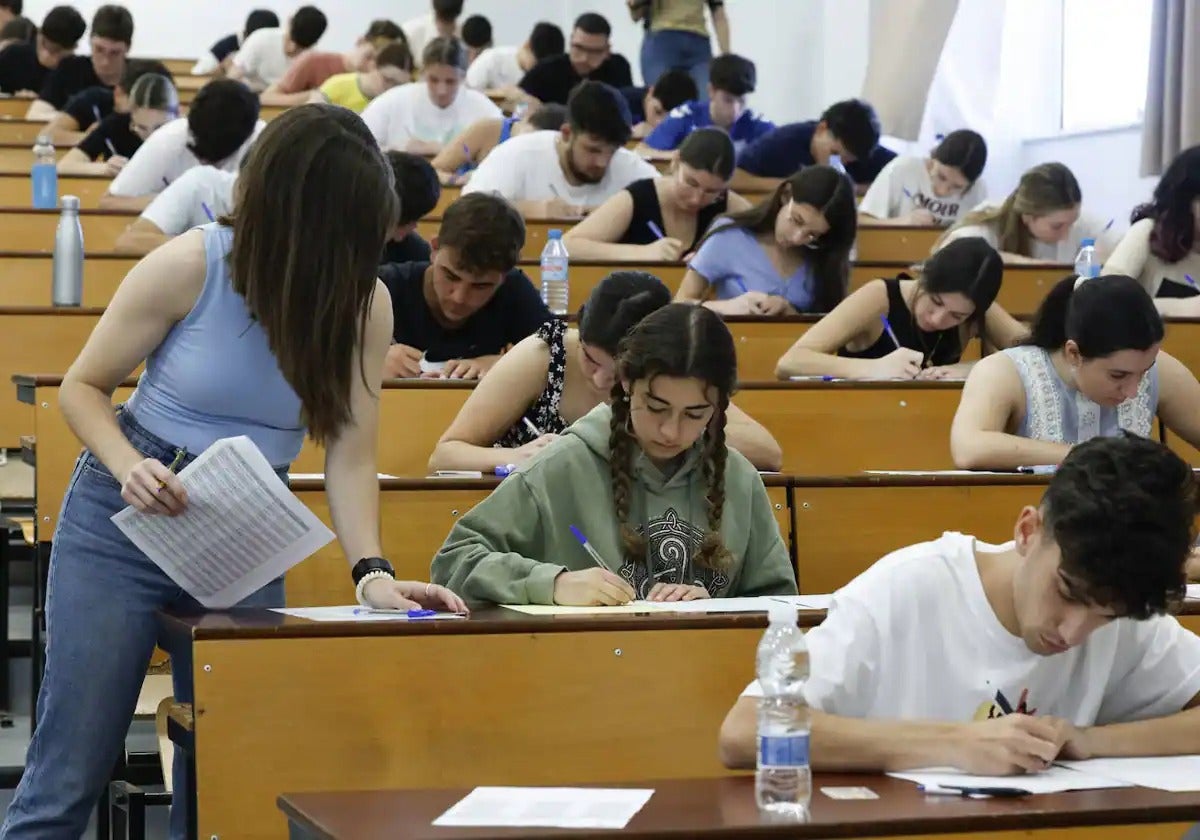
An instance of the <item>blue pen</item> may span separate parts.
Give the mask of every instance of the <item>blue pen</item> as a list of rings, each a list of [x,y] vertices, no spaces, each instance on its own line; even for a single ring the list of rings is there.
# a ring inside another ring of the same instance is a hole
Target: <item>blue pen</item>
[[[398,616],[402,615],[408,618],[426,618],[436,615],[436,611],[431,609],[412,609],[407,611],[395,609],[372,608],[369,607],[365,608],[356,608],[353,615],[386,614],[393,614]]]
[[[97,105],[93,105],[92,109],[96,122],[99,123],[102,119],[100,111]]]
[[[896,348],[897,349],[901,349],[901,344],[895,334],[886,315],[881,315],[880,317],[885,331],[894,343]]]
[[[1185,278],[1186,282],[1194,288],[1200,288],[1197,283],[1190,274],[1185,274]]]
[[[1115,218],[1112,218],[1102,230],[1101,233],[1102,234],[1108,231],[1113,225],[1115,221]]]
[[[209,207],[205,202],[200,202],[203,210],[210,222],[215,222],[215,217],[212,211]]]
[[[469,146],[465,142],[461,144],[465,159],[464,163],[459,166],[454,173],[457,175],[463,175],[471,171],[473,167]]]
[[[517,470],[517,465],[513,464],[508,464],[494,467],[494,475],[502,478],[508,476]]]
[[[903,194],[910,200],[915,200],[912,194],[906,187],[902,187]]]
[[[659,226],[652,220],[648,220],[646,223],[647,227],[656,238],[660,240],[665,238],[665,235]]]
[[[569,528],[571,532],[580,543],[589,556],[602,568],[611,571],[600,555],[576,526],[570,524]]]

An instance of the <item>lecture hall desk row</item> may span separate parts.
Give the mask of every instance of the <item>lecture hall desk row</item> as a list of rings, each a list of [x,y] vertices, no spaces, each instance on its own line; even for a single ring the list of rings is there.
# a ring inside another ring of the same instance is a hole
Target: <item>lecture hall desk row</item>
[[[9,121],[23,121],[34,99],[25,97],[0,97],[0,120]],[[260,106],[260,118],[266,121],[270,121],[287,109],[283,106],[265,106]],[[186,114],[188,107],[195,98],[196,91],[180,91],[181,114]],[[9,140],[9,134],[0,132],[0,139]],[[47,121],[30,121],[44,126]],[[14,135],[16,139],[23,140],[25,135]]]
[[[724,715],[753,675],[755,649],[765,627],[765,614],[531,616],[495,607],[478,611],[468,620],[419,623],[315,623],[260,610],[160,617],[163,633],[190,647],[196,699],[191,707],[177,707],[170,730],[196,763],[198,837],[285,838],[287,826],[274,805],[279,794],[318,791],[461,788],[483,785],[622,784],[632,780],[715,779],[730,776],[717,760],[716,739]],[[930,808],[947,808],[950,814],[1005,814],[990,826],[994,840],[1126,840],[1131,837],[1176,840],[1199,815],[1197,795],[1113,792],[1075,797],[1091,814],[1051,813],[1036,806],[1073,798],[980,803],[943,799]],[[901,835],[912,838],[935,834],[964,840],[983,825],[902,821],[897,814],[891,826],[830,828],[817,836]],[[820,622],[824,614],[805,610],[799,620],[807,628]],[[396,813],[388,831],[360,837],[397,836],[402,817]],[[1177,823],[1159,830],[1128,826],[1153,821]],[[852,784],[876,786],[883,781],[859,776]],[[1058,831],[1062,826],[1096,826]]]

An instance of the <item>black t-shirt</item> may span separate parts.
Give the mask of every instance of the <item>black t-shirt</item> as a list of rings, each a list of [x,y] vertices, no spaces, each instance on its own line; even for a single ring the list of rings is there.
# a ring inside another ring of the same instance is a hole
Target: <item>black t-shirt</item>
[[[35,45],[28,43],[13,43],[0,52],[0,92],[12,94],[22,91],[30,91],[35,93],[41,90],[50,71],[38,62]]]
[[[633,204],[632,214],[629,226],[618,241],[622,244],[647,245],[657,241],[659,237],[650,229],[651,222],[661,231],[665,231],[665,224],[654,178],[648,178],[632,182],[624,189],[630,194]],[[694,240],[690,243],[684,243],[685,253],[694,250],[715,219],[727,210],[727,198],[723,195],[719,200],[701,209],[697,215],[697,226]]]
[[[418,234],[411,231],[403,240],[397,241],[389,239],[385,246],[384,252],[380,264],[419,262],[429,263],[431,259],[431,249],[428,243]]]
[[[111,88],[103,84],[96,74],[90,57],[73,55],[63,58],[58,66],[47,77],[40,91],[39,98],[61,110],[72,96],[88,88],[94,87]]]
[[[87,131],[97,120],[97,113],[101,120],[114,112],[114,96],[112,88],[100,87],[90,87],[72,96],[62,110],[77,122],[80,131]]]
[[[519,84],[520,88],[543,103],[556,103],[565,105],[571,90],[584,79],[574,69],[566,53],[545,58],[526,73]],[[629,62],[620,54],[611,54],[600,67],[586,78],[590,80],[606,83],[618,89],[633,86]]]
[[[391,293],[394,316],[394,341],[424,351],[430,362],[464,359],[497,354],[533,333],[552,316],[529,278],[517,268],[509,272],[491,300],[457,329],[446,329],[435,320],[424,297],[423,282],[429,262],[380,265],[379,275]]]
[[[130,159],[140,147],[143,141],[131,129],[131,114],[111,113],[96,124],[76,147],[82,151],[92,160],[107,160],[112,157],[114,148],[117,155]]]
[[[226,57],[235,52],[239,49],[240,43],[239,38],[237,34],[230,34],[219,40],[210,48],[210,53],[219,61],[223,61]]]

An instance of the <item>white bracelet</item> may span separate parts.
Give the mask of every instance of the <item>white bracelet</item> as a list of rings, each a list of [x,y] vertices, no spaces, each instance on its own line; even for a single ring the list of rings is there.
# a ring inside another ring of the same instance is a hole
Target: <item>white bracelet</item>
[[[381,569],[377,569],[368,572],[362,577],[356,586],[356,599],[359,604],[366,607],[371,605],[365,600],[364,593],[365,586],[372,580],[379,578],[389,578],[394,579],[393,575],[386,571]]]

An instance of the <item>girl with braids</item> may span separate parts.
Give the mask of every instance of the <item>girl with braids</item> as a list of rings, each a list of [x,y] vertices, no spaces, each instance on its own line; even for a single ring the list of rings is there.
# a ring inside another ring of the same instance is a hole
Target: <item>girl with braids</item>
[[[559,441],[536,456],[457,522],[432,564],[432,578],[469,600],[498,603],[616,605],[639,599],[663,601],[796,593],[795,578],[764,487],[752,464],[725,444],[726,415],[737,379],[734,341],[720,317],[706,308],[673,303],[646,316],[620,344],[611,404],[602,404],[568,428]],[[599,556],[599,564],[578,544],[573,528],[584,534]]]

